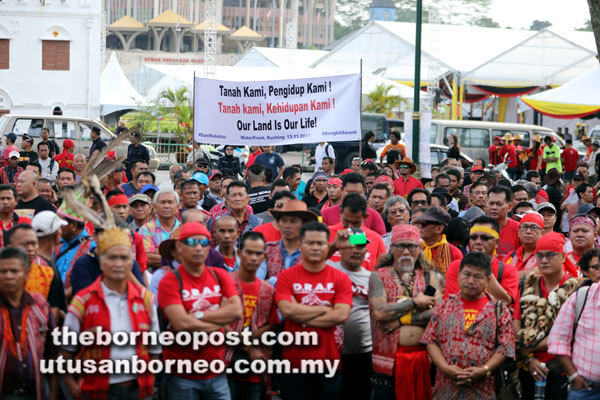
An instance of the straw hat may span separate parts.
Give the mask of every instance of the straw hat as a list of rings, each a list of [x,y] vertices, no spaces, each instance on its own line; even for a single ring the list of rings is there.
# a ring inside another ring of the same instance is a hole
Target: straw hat
[[[541,143],[542,139],[541,135],[537,134],[539,135],[535,135],[532,139],[532,141],[534,141],[538,143]]]
[[[503,138],[504,141],[510,141],[514,140],[512,134],[510,133],[506,133]]]
[[[405,157],[400,163],[400,165],[408,165],[411,170],[410,175],[411,173],[411,175],[415,173],[417,168],[415,164],[413,163],[411,159]]]
[[[520,134],[515,134],[514,137],[514,141],[520,140],[518,141],[522,140],[522,138]]]

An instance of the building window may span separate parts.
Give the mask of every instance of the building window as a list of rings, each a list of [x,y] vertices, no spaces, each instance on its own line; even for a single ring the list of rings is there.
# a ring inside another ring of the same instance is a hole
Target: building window
[[[68,41],[42,40],[42,70],[70,70],[70,42]]]
[[[9,69],[9,52],[10,48],[9,43],[9,39],[0,39],[0,69]]]

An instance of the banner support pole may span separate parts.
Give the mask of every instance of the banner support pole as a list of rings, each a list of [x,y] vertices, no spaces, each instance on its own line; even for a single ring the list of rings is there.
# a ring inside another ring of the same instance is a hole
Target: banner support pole
[[[194,143],[195,145],[195,127],[194,122],[195,118],[193,116],[192,121],[192,151],[193,155],[192,168],[195,169],[196,157]],[[196,87],[196,74],[194,69],[193,82],[193,98],[192,102],[193,114],[195,117],[195,103],[196,95],[195,97]]]
[[[362,162],[362,148],[363,144],[362,139],[363,139],[362,132],[362,90],[363,68],[363,64],[362,66],[363,61],[361,57],[360,62],[360,90],[359,109],[360,127],[359,138],[360,136],[359,145],[359,157]]]

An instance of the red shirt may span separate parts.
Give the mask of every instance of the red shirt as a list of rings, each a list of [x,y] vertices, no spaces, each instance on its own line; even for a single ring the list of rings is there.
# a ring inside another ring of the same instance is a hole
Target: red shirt
[[[527,150],[530,162],[530,170],[537,170],[539,157],[543,155],[541,148],[537,148],[537,152],[533,153],[533,148],[531,148]]]
[[[506,224],[501,229],[498,245],[497,252],[499,256],[503,256],[510,253],[521,246],[520,238],[519,240],[518,235],[519,222],[516,221],[508,217]]]
[[[301,263],[279,273],[276,289],[275,300],[277,304],[283,300],[292,302],[292,299],[301,304],[313,306],[320,305],[334,306],[338,304],[345,304],[352,305],[352,286],[348,275],[332,267],[327,266],[319,272],[315,273],[307,271]],[[318,346],[284,346],[282,355],[283,359],[288,359],[294,368],[299,368],[302,360],[339,360],[343,342],[343,325],[329,328],[314,328],[297,323],[287,318],[283,330],[293,333],[298,332],[317,332],[319,339]]]
[[[364,231],[367,238],[370,243],[367,244],[367,251],[363,265],[367,270],[371,271],[375,269],[379,257],[387,252],[384,241],[379,234],[363,226],[361,229]],[[329,227],[330,233],[330,243],[333,242],[338,231],[344,229],[342,223],[337,224]],[[341,256],[338,251],[329,258],[332,262],[337,262],[341,261]]]
[[[385,225],[381,216],[377,211],[367,206],[367,215],[364,221],[363,226],[372,230],[381,235],[384,235],[386,232]],[[330,207],[321,210],[322,218],[324,223],[329,226],[337,224],[341,222],[340,209],[340,204],[335,206]]]
[[[502,147],[499,152],[500,157],[506,161],[508,162],[508,167],[510,168],[517,167],[518,163],[517,155],[516,152],[516,148],[513,144],[509,144]]]
[[[273,222],[271,222],[264,224],[260,225],[254,228],[252,231],[262,233],[264,237],[266,242],[279,241],[282,237],[281,232],[274,227]]]
[[[419,188],[423,189],[423,185],[421,181],[411,176],[409,176],[407,180],[402,177],[395,179],[393,184],[394,188],[394,194],[402,196],[407,199],[409,193],[414,189]]]
[[[561,157],[564,161],[563,162],[563,167],[565,172],[569,172],[577,170],[577,162],[579,158],[579,153],[573,148],[567,148],[562,151]]]
[[[492,144],[489,148],[489,155],[490,163],[494,165],[498,165],[500,162],[500,158],[497,151],[497,146],[493,145]]]
[[[248,157],[248,160],[246,164],[247,168],[252,165],[254,164],[256,157],[260,154],[262,154],[262,150],[259,150],[259,151],[255,153],[251,152],[250,153]]]
[[[476,318],[479,313],[487,303],[490,299],[484,294],[480,299],[474,300],[467,300],[461,297],[463,304],[464,314],[465,328],[465,332],[469,328],[476,319]]]
[[[182,282],[182,293],[180,293],[179,284],[175,275],[171,272],[167,273],[159,284],[158,298],[159,308],[163,309],[170,305],[182,305],[188,314],[198,311],[218,309],[223,297],[229,298],[238,294],[229,274],[224,269],[205,267],[203,273],[198,277],[191,276],[181,265],[179,269]],[[225,346],[218,346],[206,345],[197,350],[193,350],[192,346],[179,346],[174,344],[163,348],[163,359],[189,359],[193,363],[197,360],[205,360],[209,363],[213,360],[219,359],[224,361]],[[173,374],[188,379],[208,379],[213,378],[217,375],[209,371],[202,375],[196,374]],[[219,279],[220,285],[215,278],[208,268],[215,272]]]

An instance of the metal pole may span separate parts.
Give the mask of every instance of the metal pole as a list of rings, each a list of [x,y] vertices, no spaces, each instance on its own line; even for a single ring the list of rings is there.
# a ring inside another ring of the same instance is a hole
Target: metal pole
[[[419,166],[419,150],[420,116],[420,79],[421,57],[421,36],[422,14],[422,0],[417,0],[416,17],[416,35],[415,46],[414,79],[413,120],[412,159],[414,164]]]
[[[194,117],[192,119],[192,150],[193,154],[192,165],[192,171],[196,170],[195,169],[196,158],[195,149],[194,142],[195,144],[195,134]],[[196,82],[195,83],[196,75],[194,70],[193,89],[193,100],[192,98],[193,116],[196,116],[195,115],[195,102]]]
[[[362,161],[362,147],[363,141],[362,143],[363,138],[362,131],[362,72],[363,74],[362,57],[360,60],[360,96],[359,105],[360,127],[360,131],[359,152],[359,157]]]

